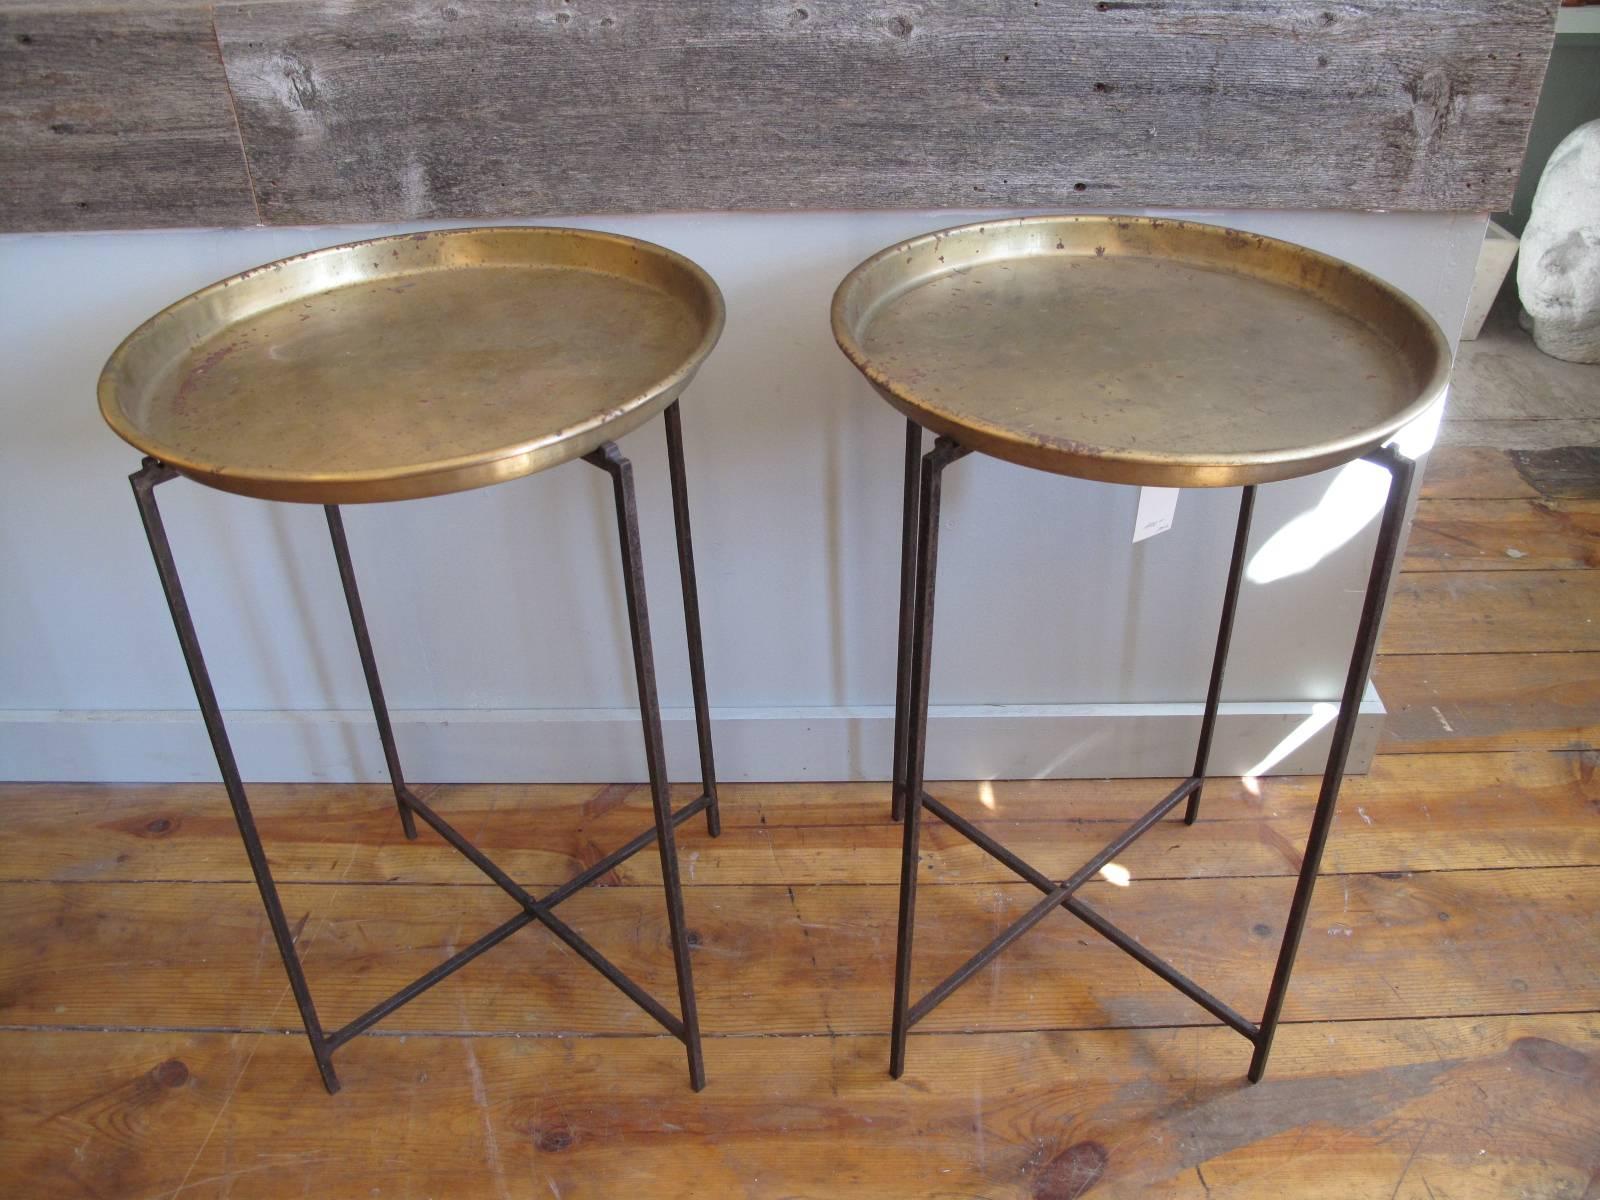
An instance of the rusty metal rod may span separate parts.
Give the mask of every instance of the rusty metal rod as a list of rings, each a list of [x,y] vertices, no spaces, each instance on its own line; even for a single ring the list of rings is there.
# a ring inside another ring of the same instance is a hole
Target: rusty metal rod
[[[1414,462],[1387,446],[1365,458],[1390,472],[1389,490],[1338,714],[1298,879],[1248,1075],[1252,1083],[1263,1076],[1281,1013],[1330,830],[1365,687],[1370,673],[1391,578],[1397,563],[1404,532],[1404,519],[1415,468]]]
[[[910,687],[906,712],[905,795],[908,801],[904,812],[894,993],[891,1026],[891,1076],[899,1079],[904,1069],[906,1038],[914,1020],[909,1011],[910,979],[915,913],[922,784],[930,685],[933,615],[941,484],[944,467],[971,452],[942,436],[922,460],[918,525],[918,559],[912,643]]]
[[[909,1010],[907,1026],[913,1026],[996,956],[1065,901],[1108,862],[1155,824],[1192,791],[1198,782],[1193,777],[1178,786],[1064,881],[1057,885],[1035,906],[933,988]]]
[[[906,426],[901,542],[900,603],[898,620],[896,689],[891,798],[891,818],[897,822],[904,816],[906,795],[906,757],[909,717],[917,563],[919,488],[923,436],[921,427],[908,419]]]
[[[669,475],[685,622],[693,702],[703,791],[708,801],[707,818],[708,832],[713,838],[720,835],[721,827],[706,677],[698,591],[694,562],[679,404],[676,400],[665,409],[664,420],[668,453]]]
[[[1218,634],[1192,776],[1204,781],[1220,702],[1221,692],[1245,562],[1256,492],[1256,485],[1246,485],[1242,491]],[[1186,825],[1193,825],[1198,816],[1202,787],[1196,787],[1189,797],[1184,820]]]
[[[141,469],[129,478],[196,697],[257,887],[325,1088],[332,1095],[340,1087],[285,913],[257,830],[215,693],[210,678],[153,490],[178,474],[154,458],[146,458]]]

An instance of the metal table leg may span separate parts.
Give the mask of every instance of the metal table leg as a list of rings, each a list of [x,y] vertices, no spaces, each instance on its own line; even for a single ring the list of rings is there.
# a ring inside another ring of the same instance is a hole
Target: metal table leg
[[[404,833],[408,840],[415,840],[417,835],[414,818],[406,800],[407,790],[365,619],[340,511],[336,505],[326,505],[325,511],[338,568],[391,784],[394,791]]]
[[[1415,469],[1414,462],[1388,447],[1368,458],[1390,472],[1389,489],[1363,607],[1313,819],[1249,1074],[1252,1083],[1263,1076],[1284,1002],[1332,821],[1363,693],[1370,673],[1389,587],[1399,555],[1405,512]]]
[[[903,1072],[908,1031],[1020,936],[1061,907],[1255,1045],[1248,1076],[1253,1083],[1262,1077],[1279,1020],[1324,850],[1377,641],[1384,604],[1397,559],[1415,464],[1387,446],[1366,458],[1390,473],[1389,490],[1337,721],[1302,864],[1263,1017],[1257,1025],[1173,967],[1079,899],[1075,893],[1108,862],[1186,799],[1185,823],[1194,823],[1203,785],[1244,566],[1256,489],[1246,486],[1242,496],[1194,773],[1064,881],[1056,882],[923,790],[941,472],[968,451],[943,437],[921,461],[920,498],[913,499],[909,485],[912,448],[920,449],[920,432],[912,423],[908,432],[907,528],[917,520],[917,552],[914,562],[902,562],[900,676],[896,705],[895,797],[913,801],[905,809],[890,1070],[897,1079]],[[921,812],[924,807],[1044,894],[1043,900],[913,1004],[909,996]]]
[[[1242,490],[1234,542],[1215,651],[1192,778],[1201,780],[1190,794],[1184,818],[1185,824],[1193,825],[1198,816],[1201,796],[1220,700],[1221,690],[1241,582],[1243,576],[1256,491],[1255,485],[1247,485]]]
[[[919,500],[919,484],[922,454],[922,428],[913,421],[907,420],[904,470],[900,589],[891,812],[892,820],[899,821],[905,812],[906,790],[905,776],[907,725],[911,685],[911,663],[915,599]]]
[[[897,1079],[903,1071],[906,1039],[911,1022],[908,1011],[923,776],[932,643],[933,608],[942,477],[944,468],[970,452],[950,440],[941,437],[922,461],[918,529],[915,610],[912,622],[908,710],[905,720],[905,757],[899,768],[909,804],[905,807],[897,943],[891,1062],[891,1074]]]
[[[664,418],[682,597],[684,608],[692,691],[703,792],[709,799],[707,814],[708,831],[712,837],[720,835],[720,817],[703,652],[703,644],[690,524],[679,403],[675,401],[665,409]]]
[[[177,476],[175,471],[152,459],[146,459],[141,469],[129,478],[195,693],[260,896],[322,1079],[329,1093],[337,1093],[340,1085],[331,1063],[331,1055],[255,824],[188,607],[154,493],[155,487]]]
[[[339,508],[325,505],[325,514],[390,780],[407,839],[415,839],[417,816],[521,905],[524,910],[332,1033],[323,1031],[251,811],[199,644],[153,491],[178,473],[152,458],[129,478],[196,695],[252,869],[324,1085],[331,1094],[340,1088],[331,1060],[334,1051],[526,925],[541,923],[686,1046],[692,1088],[700,1090],[706,1082],[675,843],[676,826],[704,811],[713,837],[719,832],[716,786],[677,403],[667,408],[667,443],[703,786],[702,795],[676,812],[672,811],[646,603],[636,504],[630,463],[609,442],[585,458],[612,476],[625,588],[655,825],[540,899],[527,892],[429,806],[412,793],[405,782]],[[682,1017],[672,1014],[553,913],[556,906],[653,843],[658,845]]]
[[[669,924],[692,1088],[697,1091],[704,1087],[704,1070],[677,860],[659,705],[657,694],[631,465],[609,442],[585,458],[611,475],[615,496],[624,581],[648,771],[657,828],[657,840],[666,896]],[[706,794],[708,814],[715,814],[714,800]]]

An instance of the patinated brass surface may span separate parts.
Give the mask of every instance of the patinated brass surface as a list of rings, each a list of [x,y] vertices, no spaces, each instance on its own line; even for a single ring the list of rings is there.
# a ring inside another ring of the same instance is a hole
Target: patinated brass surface
[[[971,225],[926,235],[880,252],[848,274],[835,293],[831,317],[837,343],[887,400],[912,419],[977,451],[1047,471],[1118,483],[1190,487],[1263,483],[1332,467],[1376,448],[1441,395],[1448,381],[1450,354],[1442,332],[1412,299],[1351,265],[1290,243],[1205,224],[1133,217],[1032,217]]]
[[[172,305],[136,330],[112,355],[99,381],[104,418],[124,440],[202,483],[256,497],[322,503],[395,500],[461,490],[511,479],[581,456],[644,422],[678,396],[715,343],[723,325],[723,303],[715,283],[694,263],[661,247],[614,235],[569,229],[508,227],[433,231],[338,246],[268,264],[209,286]]]

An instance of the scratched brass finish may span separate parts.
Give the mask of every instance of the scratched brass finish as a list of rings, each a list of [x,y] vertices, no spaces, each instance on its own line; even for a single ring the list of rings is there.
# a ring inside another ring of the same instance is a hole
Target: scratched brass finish
[[[833,333],[841,348],[888,401],[912,420],[969,448],[1031,467],[1107,482],[1178,487],[1230,486],[1270,482],[1336,466],[1370,452],[1442,395],[1451,366],[1448,345],[1436,325],[1411,298],[1351,265],[1290,243],[1210,225],[1151,218],[1046,216],[988,222],[932,233],[884,250],[856,267],[839,285],[832,304]]]
[[[720,335],[724,313],[717,285],[694,263],[661,247],[611,234],[569,229],[506,227],[432,231],[347,244],[281,260],[208,286],[160,312],[123,341],[105,367],[98,386],[102,413],[115,432],[139,449],[202,483],[260,498],[330,504],[415,498],[493,484],[577,458],[637,427],[678,397]]]

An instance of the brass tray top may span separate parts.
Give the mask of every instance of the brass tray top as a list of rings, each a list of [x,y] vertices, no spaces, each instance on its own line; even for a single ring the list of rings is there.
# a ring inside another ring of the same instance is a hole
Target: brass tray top
[[[972,449],[1034,468],[1101,481],[1173,487],[1229,486],[1274,481],[1337,466],[1379,446],[1442,394],[1451,369],[1449,347],[1438,327],[1410,297],[1347,263],[1287,242],[1211,225],[1155,218],[1046,216],[992,221],[936,232],[886,249],[855,267],[834,293],[831,322],[838,345],[887,400],[915,422]]]
[[[651,243],[593,231],[532,226],[440,230],[346,244],[281,260],[210,285],[170,306],[138,328],[114,351],[99,380],[100,409],[113,430],[132,445],[204,484],[260,498],[325,503],[397,500],[464,490],[518,477],[581,456],[635,428],[677,398],[717,340],[725,320],[721,294],[709,276],[688,259]]]

